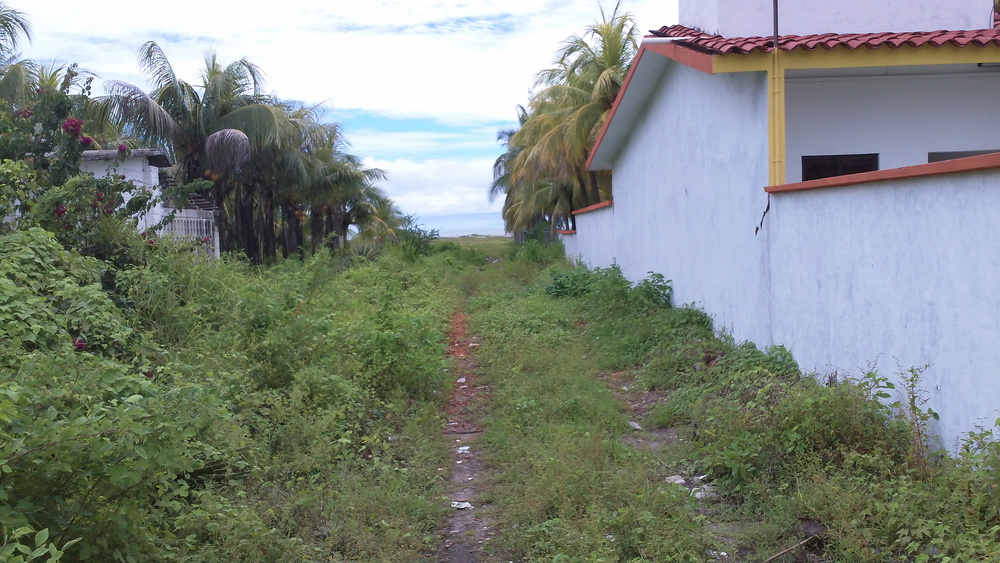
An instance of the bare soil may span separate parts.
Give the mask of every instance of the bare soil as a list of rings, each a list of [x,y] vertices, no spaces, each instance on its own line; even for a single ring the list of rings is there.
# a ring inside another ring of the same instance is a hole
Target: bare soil
[[[496,526],[489,515],[490,509],[489,503],[484,501],[484,485],[486,468],[476,442],[481,430],[478,421],[489,398],[490,388],[478,381],[475,351],[479,344],[477,337],[470,336],[465,314],[459,313],[453,317],[449,337],[449,355],[452,360],[454,378],[452,392],[446,406],[448,421],[444,432],[451,445],[453,454],[451,467],[440,470],[449,472],[448,501],[453,508],[441,532],[441,545],[433,559],[442,563],[487,563],[486,550]]]

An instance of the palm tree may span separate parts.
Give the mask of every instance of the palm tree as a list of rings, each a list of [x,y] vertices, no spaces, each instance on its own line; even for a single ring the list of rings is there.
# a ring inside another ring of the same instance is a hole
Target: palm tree
[[[21,43],[22,35],[24,39],[31,40],[31,26],[25,14],[18,10],[12,8],[5,3],[0,3],[0,57],[7,59],[12,57]]]
[[[342,152],[345,142],[337,138],[333,144],[322,147],[314,153],[315,164],[310,212],[311,242],[313,251],[317,251],[323,240],[327,238],[331,249],[336,250],[346,242],[350,227],[356,226],[363,230],[378,228],[391,230],[391,220],[397,215],[390,201],[374,183],[385,178],[385,172],[375,168],[365,168],[359,158]]]
[[[121,125],[128,135],[146,142],[161,143],[173,152],[178,165],[179,181],[188,182],[204,178],[212,182],[211,196],[216,206],[216,217],[220,232],[220,245],[225,250],[242,250],[252,257],[259,257],[257,241],[253,235],[253,193],[245,178],[238,177],[250,161],[253,147],[282,148],[289,138],[294,137],[295,126],[273,99],[263,94],[263,74],[257,66],[245,59],[223,66],[213,53],[206,56],[205,65],[197,85],[178,79],[163,50],[151,40],[139,50],[140,66],[154,86],[149,95],[138,87],[121,81],[111,81],[104,85],[109,94],[100,100],[106,118]]]
[[[586,163],[591,149],[622,85],[629,66],[638,48],[636,24],[630,14],[621,12],[619,3],[609,15],[601,8],[601,20],[588,27],[583,35],[573,35],[562,44],[553,67],[538,73],[535,86],[543,88],[530,99],[528,112],[519,111],[521,126],[510,136],[501,131],[501,140],[507,141],[502,173],[491,187],[491,195],[497,194],[499,180],[510,198],[512,192],[526,191],[514,196],[505,208],[505,218],[509,231],[516,225],[528,225],[543,216],[555,226],[572,226],[572,211],[597,203],[610,196],[610,176],[587,172]]]
[[[33,61],[27,60],[18,61],[16,52],[23,39],[31,41],[31,28],[30,23],[24,13],[0,2],[0,99],[15,103],[26,100],[34,90],[31,78],[37,66]]]

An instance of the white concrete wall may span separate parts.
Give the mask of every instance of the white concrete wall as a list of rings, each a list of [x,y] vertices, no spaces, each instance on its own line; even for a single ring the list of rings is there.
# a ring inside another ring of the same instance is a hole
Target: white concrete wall
[[[986,150],[1000,150],[1000,128],[984,126],[984,120],[990,119],[986,112],[995,105],[996,92],[1000,90],[1000,73],[991,68],[978,73],[907,76],[903,75],[813,78],[790,78],[786,79],[787,155],[787,182],[801,181],[801,156],[813,155],[878,153],[880,168],[885,169],[927,163],[928,152]]]
[[[949,447],[978,424],[991,426],[1000,415],[1000,291],[995,290],[1000,276],[1000,171],[957,174],[774,195],[760,234],[753,233],[769,200],[763,190],[768,178],[766,79],[762,74],[707,75],[678,64],[669,64],[654,95],[613,164],[614,207],[578,216],[576,235],[563,238],[569,254],[579,256],[591,267],[618,263],[626,277],[636,282],[652,271],[671,279],[677,304],[693,303],[714,317],[717,327],[763,348],[774,343],[788,346],[804,370],[858,377],[874,361],[883,375],[894,375],[898,370],[930,363],[922,383],[942,420],[932,428]],[[989,92],[997,92],[996,76],[949,76],[920,78],[900,77],[793,80],[789,88],[789,155],[797,161],[801,154],[880,152],[883,168],[926,162],[927,152],[1000,148],[1000,138],[986,116],[967,111],[968,107],[992,108]]]
[[[766,78],[762,72],[711,76],[678,64],[671,64],[664,74],[657,92],[636,124],[630,140],[613,164],[614,232],[617,243],[612,257],[622,268],[625,277],[637,282],[653,271],[673,280],[675,303],[694,303],[715,316],[717,327],[730,330],[737,339],[750,339],[767,344],[770,340],[767,295],[765,290],[767,268],[766,233],[756,237],[754,231],[768,202],[762,187],[768,182]],[[578,221],[578,238],[588,226]]]
[[[992,0],[779,0],[779,33],[783,35],[802,35],[824,33],[859,33],[893,31],[922,31],[968,29],[984,29],[992,27]],[[769,36],[773,34],[773,0],[679,0],[679,20],[681,24],[730,37],[753,36]]]
[[[608,268],[614,263],[619,239],[616,231],[614,206],[611,206],[584,213],[576,216],[577,233],[572,235],[559,235],[564,245],[567,258],[584,263],[589,268]]]
[[[126,179],[132,181],[137,185],[152,188],[157,188],[159,184],[158,168],[149,165],[144,157],[139,158],[127,158],[115,168],[113,161],[95,160],[86,160],[81,163],[81,170],[92,172],[96,177],[103,177],[113,173],[126,176]]]
[[[930,363],[922,385],[929,392],[930,406],[942,416],[935,429],[948,447],[977,424],[991,427],[1000,414],[1000,294],[996,284],[1000,277],[1000,171],[987,171],[775,195],[765,228],[771,232],[774,341],[788,346],[803,369],[859,375],[874,360],[883,376],[897,372],[897,363],[904,369]]]
[[[133,182],[136,186],[148,188],[159,194],[159,168],[149,165],[145,157],[129,157],[116,166],[113,161],[103,160],[84,160],[81,164],[81,170],[93,173],[97,177],[104,177],[111,174],[124,175],[126,180]],[[158,206],[153,209],[147,214],[139,219],[139,230],[146,229],[159,222],[165,214],[165,210]],[[126,203],[130,198],[130,194],[124,194]]]

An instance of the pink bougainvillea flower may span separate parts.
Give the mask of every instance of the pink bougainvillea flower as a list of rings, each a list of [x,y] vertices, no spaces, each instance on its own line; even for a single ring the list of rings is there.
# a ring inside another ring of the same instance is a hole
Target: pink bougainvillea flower
[[[69,223],[65,223],[63,226],[64,230],[72,230],[73,226]]]
[[[103,192],[97,192],[95,197],[97,201],[103,201],[104,197],[104,196]]]
[[[69,118],[64,121],[62,126],[63,130],[67,133],[72,135],[76,135],[80,133],[82,129],[83,121],[79,119],[75,118]]]
[[[151,371],[146,371],[145,374],[146,378],[151,379],[155,378],[154,377],[154,373]]]
[[[76,351],[82,351],[86,350],[86,341],[82,338],[73,338],[72,342]]]
[[[67,208],[63,205],[59,205],[55,210],[55,215],[58,217],[63,217],[67,212]]]
[[[124,181],[125,179],[126,181],[126,177],[124,174],[119,176],[119,179]]]
[[[128,149],[128,147],[124,144],[119,144],[117,148],[118,152],[123,153],[127,151]]]
[[[84,136],[79,139],[79,143],[84,146],[89,146],[93,143],[93,139],[88,136]]]

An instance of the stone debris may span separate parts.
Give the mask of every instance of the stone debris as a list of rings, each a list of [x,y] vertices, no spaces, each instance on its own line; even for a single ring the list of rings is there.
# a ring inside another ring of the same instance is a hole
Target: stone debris
[[[466,383],[467,379],[464,377],[462,377],[458,379],[455,381],[458,383]]]
[[[459,510],[474,509],[471,503],[463,501],[451,501],[451,507]]]
[[[456,453],[461,454],[469,454],[470,452],[470,446],[462,446],[457,448]]]
[[[686,481],[684,477],[679,475],[675,475],[664,478],[666,482],[681,486],[686,486]]]
[[[642,431],[642,427],[638,423],[633,421],[629,421],[628,423],[630,427],[634,430],[638,431]]]
[[[705,486],[699,487],[692,489],[692,493],[695,498],[699,500],[719,500],[719,494],[715,491],[713,487],[706,485]]]

